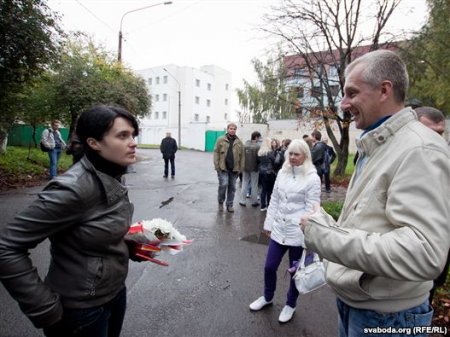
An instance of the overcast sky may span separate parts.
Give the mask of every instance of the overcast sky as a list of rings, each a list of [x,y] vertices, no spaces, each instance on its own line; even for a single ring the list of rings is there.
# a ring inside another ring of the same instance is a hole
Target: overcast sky
[[[130,13],[125,15],[122,28],[124,39],[122,50],[122,58],[124,63],[136,70],[173,63],[180,66],[200,67],[201,65],[215,64],[233,73],[233,87],[242,87],[242,78],[252,79],[253,73],[251,58],[264,58],[267,50],[273,49],[277,43],[264,38],[257,28],[262,22],[262,17],[272,5],[278,4],[280,0],[173,0],[172,5],[160,5]],[[95,40],[116,53],[118,48],[118,36],[121,19],[126,12],[163,2],[156,0],[49,0],[48,4],[51,9],[63,15],[62,25],[65,30],[82,30],[94,36]],[[392,19],[392,25],[400,29],[418,29],[425,21],[427,12],[424,0],[403,0],[402,8]]]

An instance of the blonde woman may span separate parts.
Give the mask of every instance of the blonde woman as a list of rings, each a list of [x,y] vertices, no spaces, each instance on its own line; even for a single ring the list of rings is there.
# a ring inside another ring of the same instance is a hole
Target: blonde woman
[[[276,287],[277,270],[285,253],[289,251],[289,260],[290,266],[301,257],[303,251],[304,239],[299,223],[302,216],[313,211],[315,205],[320,204],[321,183],[311,159],[311,152],[305,141],[296,138],[290,144],[285,153],[285,161],[277,176],[271,200],[264,225],[264,231],[270,238],[264,271],[264,295],[249,305],[252,311],[257,311],[272,303]],[[287,295],[286,304],[282,310],[279,319],[279,323],[285,323],[291,320],[296,308],[296,302],[299,294],[292,279]]]

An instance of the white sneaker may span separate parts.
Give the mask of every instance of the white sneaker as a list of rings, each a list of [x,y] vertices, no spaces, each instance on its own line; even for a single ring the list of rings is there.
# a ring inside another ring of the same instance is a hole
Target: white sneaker
[[[282,323],[286,323],[291,320],[296,309],[297,308],[293,308],[287,305],[285,305],[280,314],[279,318],[279,322]]]
[[[263,296],[260,297],[249,305],[250,310],[254,311],[258,311],[262,309],[266,306],[273,303],[271,302],[273,301],[266,301],[265,297]]]

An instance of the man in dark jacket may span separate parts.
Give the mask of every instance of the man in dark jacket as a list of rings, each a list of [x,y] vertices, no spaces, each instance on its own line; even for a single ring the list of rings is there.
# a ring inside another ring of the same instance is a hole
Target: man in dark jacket
[[[419,121],[426,126],[440,135],[444,137],[445,129],[445,117],[443,113],[439,110],[435,108],[431,107],[419,107],[415,109]],[[439,276],[434,280],[433,287],[430,291],[429,302],[431,304],[433,300],[434,295],[437,288],[443,286],[445,283],[448,275],[450,260],[450,252],[449,250],[446,263],[443,270]]]
[[[245,156],[244,154],[245,162],[244,167],[242,172],[243,178],[243,182],[241,188],[241,194],[239,204],[244,207],[246,206],[246,196],[250,188],[251,192],[251,196],[252,206],[255,207],[259,206],[258,199],[258,182],[259,176],[257,158],[257,154],[260,147],[260,141],[261,135],[259,131],[254,131],[251,135],[251,140],[247,141],[244,146]]]
[[[321,141],[322,137],[320,131],[314,130],[311,135],[311,137],[313,140],[314,144],[311,150],[312,160],[316,168],[318,174],[321,180],[325,180],[325,190],[327,193],[331,193],[330,172],[330,164],[332,160],[331,156],[334,154],[335,155],[334,151],[329,151],[328,145]]]
[[[160,146],[160,150],[163,156],[164,162],[165,162],[164,169],[164,178],[168,178],[168,166],[170,160],[171,172],[171,178],[175,178],[175,162],[174,164],[175,157],[175,153],[176,153],[178,149],[176,140],[171,137],[171,133],[167,132],[165,137],[162,141]]]

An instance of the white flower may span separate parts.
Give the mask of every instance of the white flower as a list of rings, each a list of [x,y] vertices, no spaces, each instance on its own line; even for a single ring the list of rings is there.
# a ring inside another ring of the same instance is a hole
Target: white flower
[[[154,218],[156,219],[142,221],[143,228],[145,235],[150,234],[151,236],[155,236],[159,239],[163,241],[167,241],[168,240],[180,243],[186,240],[185,236],[178,232],[169,221],[158,218]]]

